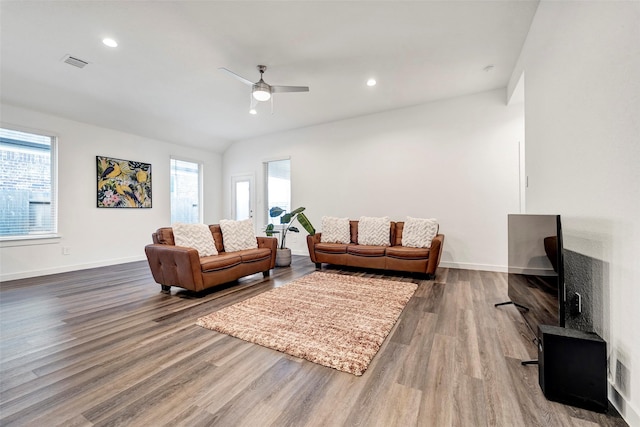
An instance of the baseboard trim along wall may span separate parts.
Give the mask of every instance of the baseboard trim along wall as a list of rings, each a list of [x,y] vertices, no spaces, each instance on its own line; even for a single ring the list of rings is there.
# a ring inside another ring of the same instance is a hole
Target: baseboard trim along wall
[[[455,269],[476,270],[480,271],[503,272],[508,272],[507,266],[494,265],[484,264],[468,263],[464,263],[445,261],[440,261],[439,267]]]
[[[611,403],[622,416],[629,426],[640,426],[640,416],[638,411],[634,408],[630,402],[630,400],[623,396],[614,383],[611,378],[609,378],[608,399]]]
[[[0,282],[8,281],[60,273],[114,265],[144,260],[147,259],[143,256],[132,257],[106,260],[93,263],[71,265],[48,269],[26,271],[22,272],[0,275]],[[441,261],[439,267],[459,269],[499,272],[507,272],[507,267],[503,266],[469,263],[458,263]],[[308,252],[304,251],[292,251],[293,255],[308,256]]]
[[[48,275],[68,272],[115,265],[144,260],[146,260],[146,256],[138,256],[134,257],[131,257],[105,260],[97,262],[91,263],[71,265],[47,269],[26,271],[22,272],[0,275],[0,282],[8,281]]]

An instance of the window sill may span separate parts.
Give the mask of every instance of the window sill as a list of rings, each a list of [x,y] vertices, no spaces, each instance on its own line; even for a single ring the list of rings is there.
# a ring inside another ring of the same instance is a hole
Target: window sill
[[[0,238],[0,248],[39,245],[55,244],[60,242],[61,236],[57,234],[47,234],[45,235],[14,236]]]

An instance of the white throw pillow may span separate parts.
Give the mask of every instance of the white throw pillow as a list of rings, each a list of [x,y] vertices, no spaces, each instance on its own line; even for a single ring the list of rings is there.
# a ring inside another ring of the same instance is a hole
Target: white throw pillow
[[[214,255],[218,254],[211,231],[208,225],[202,224],[196,224],[174,223],[172,227],[175,245],[193,248],[197,250],[200,257]]]
[[[402,235],[402,246],[418,248],[430,248],[431,246],[432,239],[437,235],[439,226],[437,220],[433,218],[427,219],[407,217],[407,218],[404,224]]]
[[[225,252],[232,252],[249,249],[254,249],[258,247],[253,224],[251,219],[248,219],[239,221],[231,220],[220,220],[220,224]]]
[[[350,243],[350,225],[349,218],[341,218],[322,216],[322,226],[321,243],[341,243],[346,244]]]
[[[358,227],[358,245],[390,246],[390,225],[391,223],[389,217],[367,217],[363,216],[359,218]]]

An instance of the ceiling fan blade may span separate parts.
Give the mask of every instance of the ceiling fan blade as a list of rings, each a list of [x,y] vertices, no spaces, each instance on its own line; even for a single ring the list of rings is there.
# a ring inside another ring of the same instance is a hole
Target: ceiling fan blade
[[[229,74],[233,77],[247,85],[252,86],[254,85],[254,82],[252,82],[245,78],[224,67],[221,67],[218,69]]]
[[[271,89],[272,93],[294,92],[309,92],[309,87],[305,86],[273,86],[272,84]]]

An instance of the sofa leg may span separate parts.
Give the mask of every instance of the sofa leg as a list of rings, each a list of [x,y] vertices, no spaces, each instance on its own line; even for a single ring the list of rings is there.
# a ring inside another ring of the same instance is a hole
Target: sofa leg
[[[265,270],[267,271],[263,271],[263,277],[266,278],[270,276],[270,270]]]
[[[315,269],[317,270],[321,270],[322,263],[315,263]]]
[[[163,293],[170,293],[171,286],[165,285],[161,285],[161,289]]]
[[[431,274],[427,273],[426,276],[426,280],[434,280],[435,278],[435,274]]]

